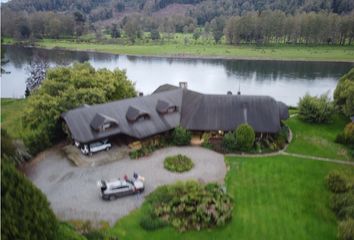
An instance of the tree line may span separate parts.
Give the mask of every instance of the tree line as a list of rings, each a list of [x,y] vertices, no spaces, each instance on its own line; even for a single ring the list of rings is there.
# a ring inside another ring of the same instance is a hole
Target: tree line
[[[270,42],[283,43],[328,44],[338,44],[342,45],[346,44],[350,45],[354,37],[354,15],[341,16],[333,13],[318,12],[302,13],[291,15],[287,15],[281,11],[277,10],[275,11],[265,11],[260,14],[253,12],[248,13],[241,17],[237,16],[229,18],[225,25],[224,32],[227,42],[231,44],[248,43],[272,43]]]
[[[330,44],[349,45],[352,43],[354,36],[354,14],[344,15],[339,15],[334,13],[322,12],[317,13],[313,12],[305,13],[287,14],[279,10],[267,10],[260,12],[251,11],[242,16],[222,17],[216,17],[202,26],[198,25],[198,21],[191,17],[180,17],[176,16],[162,17],[147,16],[142,14],[133,14],[126,16],[116,23],[107,26],[103,29],[95,26],[91,24],[91,20],[86,18],[85,15],[77,11],[73,13],[35,12],[31,14],[23,12],[18,13],[4,9],[3,14],[3,18],[2,31],[3,35],[19,39],[66,38],[78,37],[85,33],[96,33],[96,36],[104,32],[108,33],[114,38],[120,38],[123,34],[132,43],[144,37],[144,32],[150,32],[150,36],[152,40],[156,40],[160,39],[160,32],[167,33],[192,33],[194,38],[197,39],[203,34],[212,36],[217,44],[224,38],[226,43],[230,44],[251,43],[263,44],[272,43]]]

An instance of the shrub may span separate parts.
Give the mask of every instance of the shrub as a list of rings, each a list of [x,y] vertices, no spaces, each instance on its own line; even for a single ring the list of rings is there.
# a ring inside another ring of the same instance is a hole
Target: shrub
[[[309,96],[311,95],[307,94],[302,98],[300,98],[299,105],[299,111],[298,115],[301,120],[311,123],[325,123],[329,121],[334,111],[333,105],[330,100],[328,94],[324,94],[319,97],[313,96]]]
[[[343,212],[345,208],[354,206],[354,194],[351,192],[346,192],[348,193],[334,194],[332,195],[330,204],[331,208],[335,213],[339,218],[345,212]],[[349,211],[350,211],[350,209],[346,209]]]
[[[334,193],[342,193],[347,191],[349,187],[346,179],[345,176],[344,176],[338,172],[332,171],[334,172],[330,172],[326,177],[326,180],[327,186],[330,191]]]
[[[275,136],[274,143],[276,144],[277,148],[277,149],[281,149],[285,147],[285,146],[288,141],[289,130],[288,127],[284,126],[283,126],[279,132]]]
[[[193,168],[194,165],[191,159],[186,156],[178,154],[178,155],[167,157],[165,158],[164,163],[164,167],[168,170],[174,172],[183,172],[188,171]]]
[[[104,240],[105,238],[105,234],[100,231],[96,230],[92,230],[94,231],[91,231],[87,233],[83,234],[83,236],[85,236],[87,240]]]
[[[242,151],[249,151],[252,147],[254,143],[255,139],[255,133],[253,129],[250,125],[246,124],[242,124],[237,128],[236,133],[236,144],[238,149]]]
[[[143,217],[140,219],[139,224],[142,228],[148,231],[152,231],[157,229],[165,227],[167,225],[166,222],[161,219],[155,215],[151,209],[150,209],[145,213],[144,213]]]
[[[179,126],[173,130],[172,136],[172,140],[173,144],[178,145],[176,146],[189,145],[191,140],[191,135],[190,131],[187,130]]]
[[[202,141],[203,139],[202,146],[202,147],[209,148],[207,149],[212,149],[213,147],[214,146],[210,143],[211,133],[207,132],[204,132],[202,136]]]
[[[334,101],[336,105],[345,115],[349,117],[354,115],[354,68],[351,69],[351,70],[340,79],[334,92]]]
[[[354,220],[351,218],[349,218],[344,221],[340,222],[338,228],[338,239],[343,240],[353,240],[354,238]]]
[[[145,204],[152,210],[151,215],[152,218],[157,217],[171,225],[180,231],[186,231],[186,230],[207,228],[215,226],[221,226],[227,223],[231,219],[233,206],[231,197],[223,191],[219,185],[213,184],[203,185],[194,181],[190,181],[186,182],[179,182],[173,185],[159,187],[147,197]]]
[[[348,123],[344,129],[344,137],[347,144],[354,145],[354,122],[349,122],[351,123]]]
[[[222,141],[222,145],[225,150],[229,152],[232,152],[236,150],[237,149],[236,140],[235,134],[231,132],[229,132],[225,134]]]
[[[1,239],[55,239],[58,232],[58,223],[54,214],[50,208],[49,203],[43,193],[39,190],[22,174],[17,171],[13,165],[8,162],[13,161],[2,158],[1,163]]]

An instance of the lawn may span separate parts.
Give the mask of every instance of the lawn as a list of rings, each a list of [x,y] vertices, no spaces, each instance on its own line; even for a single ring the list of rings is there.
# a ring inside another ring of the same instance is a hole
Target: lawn
[[[198,42],[185,44],[180,38],[162,43],[139,43],[130,45],[99,43],[76,42],[73,40],[60,40],[46,39],[36,42],[40,47],[49,48],[57,47],[75,50],[86,50],[111,53],[133,55],[163,56],[186,57],[212,57],[223,58],[246,59],[263,59],[286,60],[300,60],[323,61],[354,61],[354,46],[332,46],[322,45],[316,46],[294,45],[288,45],[282,44],[280,45],[272,44],[264,46],[252,45],[243,45],[235,46],[224,44],[213,44],[208,42],[202,43]]]
[[[330,194],[325,187],[324,178],[330,170],[349,171],[354,175],[354,169],[346,166],[302,159],[286,156],[277,156],[275,157],[251,158],[228,157],[225,161],[231,166],[226,178],[226,185],[229,192],[234,198],[235,206],[232,221],[225,227],[208,230],[180,233],[171,228],[148,232],[139,227],[139,219],[142,213],[140,208],[117,222],[115,226],[109,230],[109,234],[117,236],[122,239],[241,239],[336,239],[336,218],[328,207]]]
[[[1,113],[0,117],[1,123],[1,127],[7,130],[8,133],[14,138],[20,138],[22,127],[22,119],[21,119],[24,108],[25,110],[26,104],[26,100],[24,99],[8,99],[2,98],[1,101]]]
[[[295,153],[308,155],[322,157],[337,159],[342,160],[354,160],[350,156],[346,147],[342,145],[338,144],[334,142],[337,134],[341,132],[349,121],[350,120],[344,117],[345,116],[334,115],[333,119],[330,123],[326,124],[312,124],[301,121],[297,116],[293,117],[286,121],[286,124],[289,126],[293,133],[293,139],[291,143],[288,147],[286,151],[290,153]]]

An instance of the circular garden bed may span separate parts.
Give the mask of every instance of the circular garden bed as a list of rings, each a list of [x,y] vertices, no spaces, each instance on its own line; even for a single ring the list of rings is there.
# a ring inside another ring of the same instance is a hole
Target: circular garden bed
[[[184,155],[178,154],[178,155],[166,157],[164,161],[164,165],[165,169],[166,169],[173,172],[184,172],[188,171],[194,167],[194,164],[191,159]]]

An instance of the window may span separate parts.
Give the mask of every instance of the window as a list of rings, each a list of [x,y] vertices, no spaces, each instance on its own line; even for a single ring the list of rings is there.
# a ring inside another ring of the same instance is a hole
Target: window
[[[167,109],[167,113],[170,113],[177,112],[177,106],[172,106]]]
[[[137,117],[136,122],[144,121],[145,120],[149,119],[149,115],[145,114],[138,116],[138,119]]]

